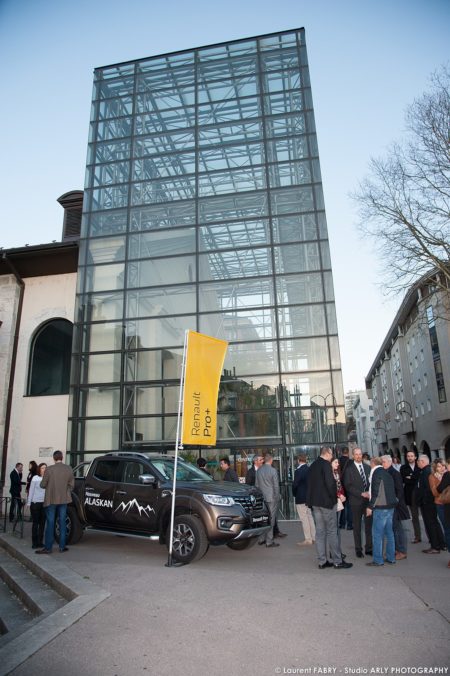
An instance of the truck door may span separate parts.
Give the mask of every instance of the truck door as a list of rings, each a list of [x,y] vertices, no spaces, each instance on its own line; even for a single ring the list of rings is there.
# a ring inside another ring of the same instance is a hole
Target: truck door
[[[151,532],[157,530],[157,505],[160,491],[156,485],[142,484],[139,480],[139,475],[155,473],[145,463],[134,459],[120,461],[120,474],[116,489],[114,501],[114,522],[118,528],[129,531],[138,532]]]
[[[92,525],[107,526],[112,525],[113,515],[114,496],[119,469],[120,462],[116,459],[103,459],[96,462],[90,474],[85,480],[84,503],[83,507],[85,511],[87,522]]]

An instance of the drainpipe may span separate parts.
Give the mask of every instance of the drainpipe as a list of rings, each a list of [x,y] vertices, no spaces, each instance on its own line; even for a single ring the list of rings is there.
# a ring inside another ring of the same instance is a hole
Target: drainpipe
[[[15,323],[13,347],[12,351],[9,383],[7,397],[5,417],[4,435],[1,464],[0,485],[0,496],[2,496],[5,483],[6,466],[7,460],[8,447],[10,423],[12,406],[14,381],[15,375],[18,345],[21,319],[25,286],[24,282],[14,265],[8,257],[6,253],[3,253],[2,258],[5,264],[8,266],[15,278],[20,290]]]

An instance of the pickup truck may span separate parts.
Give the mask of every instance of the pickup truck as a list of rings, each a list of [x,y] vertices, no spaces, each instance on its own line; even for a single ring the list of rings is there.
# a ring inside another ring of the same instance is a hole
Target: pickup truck
[[[67,513],[67,542],[72,545],[79,541],[86,529],[106,531],[122,535],[139,536],[158,541],[168,547],[173,484],[174,458],[166,455],[130,452],[113,452],[98,457],[75,468],[75,486]],[[243,550],[252,546],[270,528],[270,515],[261,492],[254,487],[231,482],[215,481],[203,471],[178,458],[172,558],[180,563],[190,563],[204,556],[210,545],[226,545],[235,550]]]

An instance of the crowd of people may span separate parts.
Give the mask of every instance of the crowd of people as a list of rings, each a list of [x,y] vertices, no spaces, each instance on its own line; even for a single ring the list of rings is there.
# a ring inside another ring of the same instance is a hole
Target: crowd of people
[[[53,453],[54,464],[48,468],[46,463],[37,464],[34,460],[29,463],[29,470],[26,482],[22,481],[23,471],[23,463],[17,463],[10,475],[10,491],[11,499],[9,517],[11,521],[22,518],[22,511],[25,503],[29,508],[32,522],[32,548],[36,550],[36,554],[51,554],[54,542],[55,526],[55,521],[58,517],[59,532],[58,543],[60,552],[67,552],[66,541],[67,534],[66,521],[67,504],[73,501],[71,496],[74,486],[74,476],[72,468],[63,462],[63,453],[59,449]],[[25,486],[26,498],[22,498],[22,486]]]

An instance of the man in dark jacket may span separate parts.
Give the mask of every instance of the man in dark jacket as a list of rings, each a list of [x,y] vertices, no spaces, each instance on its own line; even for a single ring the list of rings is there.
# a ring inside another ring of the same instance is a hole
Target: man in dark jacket
[[[365,565],[377,567],[384,565],[383,552],[383,548],[384,540],[386,540],[386,562],[390,564],[396,564],[395,553],[395,543],[393,529],[393,520],[394,510],[397,504],[394,481],[388,472],[382,467],[380,458],[376,457],[371,459],[371,471],[369,479],[370,486],[368,495],[369,499],[369,503],[367,509],[367,515],[372,517],[373,521],[372,526],[373,556],[373,561]]]
[[[352,512],[353,522],[353,534],[356,554],[358,558],[363,558],[361,529],[363,519],[365,527],[365,552],[368,556],[372,554],[372,519],[365,514],[368,502],[364,496],[367,492],[369,485],[369,479],[370,469],[362,460],[362,450],[356,447],[353,451],[353,460],[349,460],[346,464],[342,480],[346,495]]]
[[[307,458],[305,454],[300,454],[297,459],[298,461],[298,466],[294,474],[294,478],[292,488],[293,495],[295,499],[296,509],[302,526],[305,539],[302,542],[296,543],[302,546],[307,545],[312,545],[315,540],[315,526],[311,511],[306,502],[309,471],[309,467],[307,464]]]
[[[399,472],[394,467],[392,457],[387,454],[381,456],[382,466],[390,475],[394,481],[395,493],[398,501],[394,511],[393,522],[393,527],[396,553],[395,557],[397,561],[407,558],[407,544],[408,540],[407,527],[407,522],[410,518],[407,506],[405,501],[404,494],[403,482]]]
[[[256,479],[256,473],[260,467],[264,464],[264,456],[260,453],[256,453],[253,458],[252,466],[247,472],[245,479],[245,483],[249,485],[255,485]]]
[[[223,479],[225,481],[235,482],[239,483],[239,478],[235,470],[231,468],[231,464],[228,456],[221,457],[219,463],[220,469],[224,472]]]
[[[21,519],[22,515],[22,510],[21,487],[26,484],[22,481],[23,463],[18,462],[10,474],[10,487],[11,501],[9,515],[9,520],[13,522],[17,510],[17,518]]]
[[[428,456],[424,454],[420,454],[417,460],[417,464],[420,471],[416,491],[416,499],[421,511],[422,516],[429,541],[430,547],[421,551],[428,554],[439,554],[441,550],[445,547],[443,532],[438,520],[436,505],[434,501],[434,497],[429,484],[429,477],[431,473],[431,469]]]
[[[339,526],[341,529],[347,528],[347,530],[353,530],[353,523],[352,514],[350,506],[349,500],[345,500],[344,505],[344,509],[340,511]],[[341,447],[341,453],[339,459],[339,466],[340,476],[342,477],[344,473],[346,466],[350,459],[349,454],[349,450],[347,446]]]
[[[405,501],[409,508],[410,509],[414,533],[413,543],[417,543],[421,542],[421,530],[419,518],[419,510],[416,499],[416,489],[420,471],[417,465],[416,459],[416,455],[414,451],[408,451],[406,455],[406,463],[400,467],[400,472],[404,487]]]
[[[316,528],[316,547],[320,569],[331,567],[338,569],[344,569],[351,568],[353,564],[343,561],[338,539],[337,526],[337,487],[331,466],[332,452],[330,448],[322,447],[319,457],[312,464],[309,471],[306,504],[311,508]],[[329,562],[327,556],[329,550],[334,563]]]

